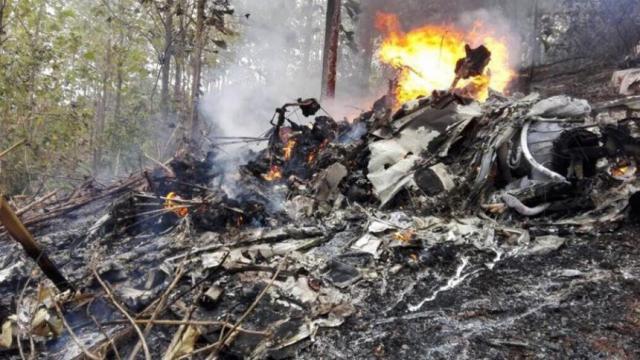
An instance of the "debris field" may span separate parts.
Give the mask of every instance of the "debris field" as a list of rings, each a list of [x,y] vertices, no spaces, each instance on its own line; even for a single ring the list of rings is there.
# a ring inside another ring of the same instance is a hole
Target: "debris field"
[[[639,98],[633,95],[598,104],[564,95],[544,97],[536,93],[506,96],[493,92],[482,104],[455,89],[416,99],[395,108],[390,94],[375,102],[371,110],[348,122],[336,122],[315,99],[300,99],[276,109],[265,147],[232,171],[222,170],[223,155],[216,149],[180,151],[170,160],[107,187],[90,181],[70,194],[48,194],[36,199],[11,199],[11,205],[43,251],[27,252],[13,239],[24,233],[5,222],[0,261],[0,292],[11,295],[0,298],[1,357],[17,359],[32,353],[48,359],[115,358],[175,359],[190,358],[452,358],[582,358],[595,354],[615,358],[640,357],[640,251],[635,240],[640,212],[640,184],[637,175],[640,157]],[[457,78],[482,72],[486,63],[481,50],[466,49],[474,58],[458,63]],[[64,281],[55,281],[41,264],[45,255]],[[311,119],[308,125],[296,123],[289,116],[296,111]]]

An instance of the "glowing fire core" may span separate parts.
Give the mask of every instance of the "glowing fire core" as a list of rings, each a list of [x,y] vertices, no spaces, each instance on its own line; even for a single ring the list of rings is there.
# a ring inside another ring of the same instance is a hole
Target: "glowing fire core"
[[[450,25],[438,26],[428,25],[406,32],[402,30],[396,14],[378,13],[376,21],[377,28],[383,33],[384,38],[379,50],[379,57],[382,62],[391,66],[399,71],[396,93],[396,100],[401,103],[423,96],[430,95],[433,90],[448,90],[452,84],[455,77],[455,68],[458,60],[465,57],[465,44],[470,44],[473,48],[483,43],[491,52],[491,61],[485,74],[458,82],[458,88],[465,88],[474,98],[483,101],[487,98],[489,88],[503,92],[516,74],[509,65],[508,45],[506,41],[495,36],[480,23],[476,23],[473,30],[466,33]]]

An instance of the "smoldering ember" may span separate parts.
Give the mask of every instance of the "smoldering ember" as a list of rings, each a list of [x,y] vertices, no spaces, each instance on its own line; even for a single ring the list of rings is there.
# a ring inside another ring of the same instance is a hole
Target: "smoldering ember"
[[[6,359],[419,359],[640,358],[640,2],[629,0],[450,1],[314,0],[130,0],[80,1],[0,0],[1,128],[0,153],[0,357]]]

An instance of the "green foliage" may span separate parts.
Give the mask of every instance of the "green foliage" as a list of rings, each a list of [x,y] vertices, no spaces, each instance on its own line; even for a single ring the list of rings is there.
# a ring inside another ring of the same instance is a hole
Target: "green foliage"
[[[70,186],[92,175],[100,177],[111,176],[117,158],[120,174],[134,170],[139,164],[141,144],[151,141],[148,130],[157,112],[158,103],[149,101],[155,88],[158,69],[158,56],[152,49],[161,45],[162,35],[148,37],[158,32],[157,25],[147,10],[137,0],[121,0],[102,3],[73,0],[50,1],[42,0],[15,0],[4,12],[4,33],[0,39],[0,100],[0,152],[24,137],[29,143],[0,160],[0,191],[11,194],[35,192],[42,187]]]

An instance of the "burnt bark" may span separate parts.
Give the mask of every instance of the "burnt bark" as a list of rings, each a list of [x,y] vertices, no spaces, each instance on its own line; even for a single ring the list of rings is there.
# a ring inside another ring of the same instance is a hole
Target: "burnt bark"
[[[331,99],[335,98],[337,71],[338,50],[340,25],[341,21],[341,0],[328,0],[327,5],[326,19],[325,40],[323,55],[322,88],[321,94],[323,99]]]

